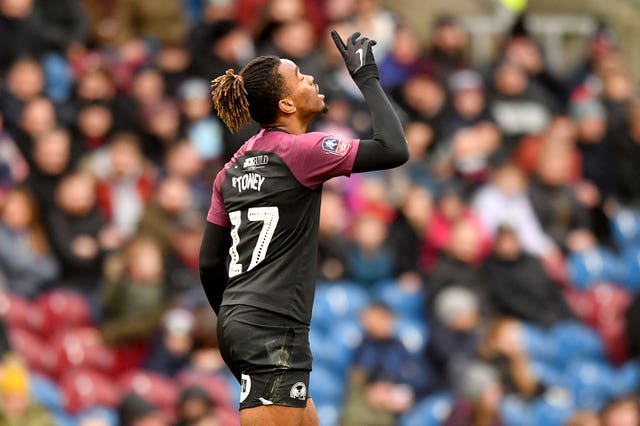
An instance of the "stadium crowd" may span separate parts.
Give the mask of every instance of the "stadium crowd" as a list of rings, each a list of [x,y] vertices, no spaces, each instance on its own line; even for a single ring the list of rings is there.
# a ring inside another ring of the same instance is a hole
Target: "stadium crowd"
[[[521,19],[501,38],[491,63],[471,64],[468,33],[453,16],[438,17],[426,47],[408,22],[373,0],[0,0],[0,275],[3,289],[0,295],[0,425],[44,426],[204,426],[237,424],[238,385],[228,373],[217,349],[215,319],[198,281],[198,255],[214,175],[257,127],[232,134],[217,119],[210,102],[210,80],[231,68],[237,70],[258,54],[273,54],[292,59],[319,84],[329,107],[313,128],[346,139],[371,136],[368,110],[327,33],[331,27],[345,35],[357,30],[376,40],[375,54],[383,84],[403,121],[412,158],[401,168],[334,180],[325,185],[320,225],[319,276],[310,337],[315,361],[310,388],[323,425],[527,425],[636,426],[640,425],[640,100],[637,86],[618,49],[614,32],[603,24],[586,43],[584,57],[573,71],[560,76],[546,66],[544,53]]]

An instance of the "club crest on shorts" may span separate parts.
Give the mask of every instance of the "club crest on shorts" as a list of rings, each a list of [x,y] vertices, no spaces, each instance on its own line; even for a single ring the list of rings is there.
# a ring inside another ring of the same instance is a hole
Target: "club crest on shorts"
[[[291,388],[290,392],[290,396],[292,399],[305,400],[307,395],[306,386],[303,382],[296,382]]]
[[[322,150],[328,153],[339,156],[344,156],[348,151],[351,145],[350,141],[344,140],[339,140],[338,138],[331,136],[326,136],[322,141]]]
[[[240,403],[242,403],[247,398],[250,392],[251,388],[251,379],[249,375],[241,374],[241,384]]]

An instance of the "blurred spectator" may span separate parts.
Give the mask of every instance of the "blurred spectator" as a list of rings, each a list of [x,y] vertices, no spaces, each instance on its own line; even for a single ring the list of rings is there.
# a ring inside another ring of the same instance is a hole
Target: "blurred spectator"
[[[634,426],[640,424],[640,404],[638,401],[637,396],[631,396],[611,401],[601,412],[602,422],[602,426]]]
[[[95,191],[96,183],[93,177],[85,173],[73,173],[62,179],[56,191],[56,203],[47,214],[47,231],[55,254],[61,265],[60,285],[72,288],[92,299],[96,304],[99,291],[99,285],[102,275],[102,262],[105,251],[114,248],[120,243],[113,230],[108,229],[104,218],[97,208]]]
[[[186,27],[180,2],[169,0],[119,0],[117,37],[120,42],[142,41],[173,43],[181,41],[186,33]]]
[[[634,206],[640,205],[640,188],[634,183],[639,181],[640,177],[640,100],[634,99],[629,108],[627,124],[624,133],[620,135],[613,140],[617,167],[616,168],[616,185],[618,190],[617,194],[621,203]]]
[[[464,287],[453,285],[440,292],[433,301],[433,308],[430,319],[430,333],[426,351],[427,358],[437,376],[439,382],[445,387],[451,383],[456,372],[467,364],[475,357],[481,336],[480,332],[483,319],[480,312],[479,300],[475,294]]]
[[[535,172],[540,152],[546,149],[552,148],[569,151],[566,153],[570,158],[567,165],[570,170],[569,175],[569,180],[573,182],[579,180],[582,175],[580,153],[576,146],[577,130],[575,123],[569,116],[560,114],[555,114],[543,133],[529,136],[522,138],[518,145],[514,154],[514,160],[518,165],[527,175],[531,175]]]
[[[438,18],[434,24],[431,37],[432,43],[428,56],[430,61],[435,65],[438,78],[443,81],[456,70],[463,69],[468,67],[467,50],[469,40],[468,35],[462,26],[453,16],[446,15]]]
[[[117,409],[120,426],[170,426],[170,424],[161,411],[142,397],[135,393],[129,393],[123,397]]]
[[[183,139],[171,146],[167,152],[163,171],[165,175],[184,179],[188,184],[193,195],[193,205],[194,209],[204,212],[208,210],[210,203],[210,197],[211,185],[206,176],[205,162],[200,157],[196,149],[188,139]]]
[[[640,361],[640,328],[636,325],[640,323],[640,292],[634,298],[627,310],[626,317],[626,330],[629,342],[630,354]]]
[[[189,41],[191,54],[193,58],[193,70],[197,76],[209,81],[225,72],[229,68],[237,70],[249,60],[254,54],[254,48],[248,34],[232,20],[225,19],[212,22],[203,22],[193,28]]]
[[[565,426],[601,426],[599,415],[597,413],[590,411],[578,411],[568,419]]]
[[[518,65],[528,74],[531,84],[538,87],[546,92],[546,94],[552,98],[556,104],[560,106],[565,104],[566,90],[562,81],[549,70],[545,61],[544,55],[540,46],[529,32],[525,23],[526,14],[522,14],[516,20],[511,30],[510,34],[505,41],[501,51],[503,58]]]
[[[137,229],[138,223],[144,212],[145,207],[151,199],[155,185],[156,174],[155,169],[145,157],[141,151],[140,140],[135,134],[127,133],[118,133],[111,138],[107,147],[90,153],[85,162],[86,169],[97,177],[97,197],[98,207],[123,240],[134,234]]]
[[[18,360],[10,359],[5,361],[0,369],[0,425],[5,426],[16,426],[20,425],[39,426],[53,426],[55,425],[52,415],[43,407],[31,400],[30,392],[29,375],[27,369]]]
[[[215,410],[212,399],[204,388],[197,386],[189,386],[181,392],[178,403],[178,419],[173,426],[200,426],[204,424],[209,426],[220,425],[215,415]],[[210,423],[206,423],[207,419]]]
[[[347,253],[349,277],[356,282],[364,286],[369,287],[378,282],[391,278],[392,274],[393,259],[391,251],[386,243],[387,233],[387,226],[383,219],[375,214],[367,214],[365,213],[357,217],[353,225],[353,237]]]
[[[101,101],[91,101],[83,105],[78,112],[77,118],[76,135],[79,140],[84,151],[88,151],[96,149],[106,145],[114,125],[114,119],[112,111],[107,104]]]
[[[556,245],[564,250],[571,248],[571,237],[576,235],[576,231],[584,231],[590,228],[590,219],[587,211],[579,202],[574,190],[569,186],[571,168],[572,154],[566,147],[554,145],[548,145],[539,153],[536,170],[536,174],[532,179],[529,186],[528,194],[537,217],[544,232],[553,240]]]
[[[12,137],[4,126],[4,117],[0,113],[0,194],[13,186],[22,182],[26,179],[28,172],[28,165]]]
[[[185,180],[179,177],[169,176],[159,182],[156,190],[154,194],[154,199],[150,202],[137,226],[138,233],[155,237],[162,246],[164,250],[168,249],[172,240],[176,238],[176,234],[181,218],[194,212],[191,191]]]
[[[518,64],[505,60],[497,65],[492,76],[492,98],[490,102],[490,109],[492,116],[503,135],[499,158],[506,158],[510,156],[514,147],[522,136],[539,133],[543,131],[548,124],[551,116],[557,111],[558,107],[544,90],[531,84],[527,73]]]
[[[538,256],[552,255],[556,248],[554,242],[545,235],[539,223],[527,194],[527,180],[522,171],[515,164],[506,163],[494,170],[491,181],[479,189],[474,195],[472,206],[486,229],[494,236],[501,224],[507,224],[515,231],[522,246],[527,253]]]
[[[180,106],[182,114],[186,122],[185,132],[189,140],[195,147],[199,156],[202,160],[209,161],[217,160],[221,157],[223,152],[222,127],[218,119],[211,115],[210,92],[210,86],[206,80],[196,79],[191,79],[184,82],[179,86],[178,91],[179,98],[181,102]]]
[[[498,228],[495,238],[493,254],[487,259],[484,266],[486,270],[490,291],[491,304],[494,308],[497,315],[513,317],[545,327],[550,327],[561,321],[572,318],[571,312],[557,283],[553,282],[546,273],[542,264],[536,257],[523,253],[519,237],[512,227],[503,225]]]
[[[319,223],[318,252],[318,280],[327,281],[339,280],[349,275],[348,265],[348,253],[349,251],[348,242],[344,235],[347,225],[347,217],[344,202],[340,195],[330,190],[324,190],[322,198]]]
[[[412,27],[407,23],[398,23],[393,40],[393,45],[389,54],[380,64],[381,83],[386,90],[391,90],[399,86],[412,76],[419,73],[430,72],[432,67],[427,60],[418,35]]]
[[[142,144],[142,149],[144,156],[157,166],[161,164],[166,155],[167,150],[185,136],[184,131],[182,127],[180,111],[178,103],[171,99],[163,98],[156,103],[146,105],[142,112],[143,135]],[[216,121],[204,122],[205,128],[205,136],[198,135],[205,144],[215,144],[217,140],[215,129]],[[210,148],[212,146],[199,146],[195,145],[196,141],[192,143],[200,149]],[[214,132],[213,135],[207,135],[208,130]]]
[[[158,243],[150,237],[135,237],[118,256],[112,259],[107,267],[106,280],[102,285],[101,306],[104,317],[102,324],[102,336],[106,342],[113,345],[143,342],[148,342],[152,331],[156,330],[165,307],[165,274],[161,249]]]
[[[190,311],[180,308],[175,308],[166,312],[163,317],[162,325],[162,329],[159,336],[155,339],[152,345],[148,356],[145,362],[145,369],[159,373],[167,377],[173,377],[188,365],[193,343],[192,331],[194,326],[194,318]]]
[[[42,66],[36,59],[26,56],[18,58],[15,62],[3,62],[3,66],[7,67],[7,71],[5,76],[0,99],[0,103],[5,118],[9,123],[17,124],[22,120],[24,107],[30,101],[44,94],[45,84],[45,78]],[[30,0],[3,0],[2,4],[14,2],[28,1]]]
[[[462,223],[470,230],[464,234],[470,239],[465,243],[472,243],[471,246],[464,247],[465,252],[465,260],[471,264],[478,264],[490,249],[490,241],[487,233],[476,214],[467,204],[464,197],[464,189],[461,184],[451,182],[440,190],[437,202],[425,236],[421,260],[422,266],[430,270],[437,266],[441,262],[438,258],[445,249],[458,250],[463,250],[463,248],[454,246],[453,239],[454,229],[459,226],[462,230]]]
[[[394,277],[406,278],[410,275],[421,277],[424,272],[420,265],[421,246],[431,220],[433,205],[432,195],[424,188],[416,185],[408,189],[398,211],[395,219],[391,224],[389,229],[388,242],[391,252],[395,254],[394,259]]]
[[[55,5],[47,0],[35,0],[35,4],[36,24],[40,35],[46,43],[45,49],[50,52],[56,52],[65,56],[76,49],[81,49],[86,45],[88,34],[88,27],[87,20],[79,0],[70,0],[56,1]]]
[[[445,249],[440,255],[435,266],[428,276],[427,292],[428,310],[432,307],[432,303],[440,292],[453,285],[463,286],[471,291],[480,299],[482,308],[490,311],[487,283],[477,258],[480,252],[480,236],[476,227],[468,221],[458,221],[453,225],[450,238]]]
[[[395,316],[387,306],[381,303],[373,303],[364,309],[360,317],[366,334],[356,352],[349,376],[349,393],[346,402],[343,424],[360,424],[393,425],[396,417],[413,406],[414,402],[426,394],[434,385],[431,369],[422,357],[407,350],[400,340],[393,335]]]
[[[487,364],[477,362],[469,365],[460,375],[457,386],[460,399],[454,403],[451,413],[444,422],[443,426],[488,426],[499,426],[504,424],[500,417],[499,410],[499,405],[503,395],[503,389],[498,372]]]
[[[39,27],[34,19],[34,0],[2,0],[0,3],[0,39],[7,41],[11,40],[13,42],[3,42],[0,51],[0,75],[3,75],[7,69],[19,56],[26,55],[32,56],[37,58],[43,53],[46,48],[46,43]]]
[[[15,294],[29,298],[34,298],[50,285],[57,277],[59,272],[59,267],[51,251],[41,220],[39,208],[35,199],[29,191],[23,188],[14,188],[5,195],[0,212],[0,273],[4,288]]]

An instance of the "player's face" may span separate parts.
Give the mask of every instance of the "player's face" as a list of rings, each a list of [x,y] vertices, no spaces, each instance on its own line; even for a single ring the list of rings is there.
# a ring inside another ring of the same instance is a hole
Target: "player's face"
[[[279,71],[285,82],[288,92],[287,98],[291,99],[295,106],[297,112],[301,114],[316,114],[323,111],[325,107],[324,95],[320,93],[318,85],[314,83],[314,76],[302,74],[298,66],[290,60],[282,59],[279,67]]]

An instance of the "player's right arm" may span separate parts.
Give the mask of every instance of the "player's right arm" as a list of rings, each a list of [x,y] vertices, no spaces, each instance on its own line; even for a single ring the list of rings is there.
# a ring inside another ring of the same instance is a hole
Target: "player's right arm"
[[[228,273],[226,263],[227,257],[231,243],[229,228],[207,222],[200,251],[199,264],[200,279],[208,300],[214,311],[218,314],[222,301],[222,296],[225,289],[228,277]]]
[[[378,68],[371,47],[377,43],[365,37],[360,38],[360,33],[355,33],[350,36],[345,43],[336,32],[332,30],[331,35],[338,49],[342,55],[348,70],[354,81],[361,91],[369,108],[373,125],[373,139],[361,140],[353,167],[353,172],[362,172],[392,168],[401,165],[407,161],[409,157],[408,148],[400,120],[383,90],[379,80]]]
[[[225,171],[221,171],[216,177],[214,182],[210,209],[207,216],[207,222],[200,250],[199,261],[199,270],[201,282],[208,300],[216,314],[218,314],[222,301],[223,294],[228,280],[227,258],[232,242],[229,216],[224,207],[221,192],[221,186]]]

